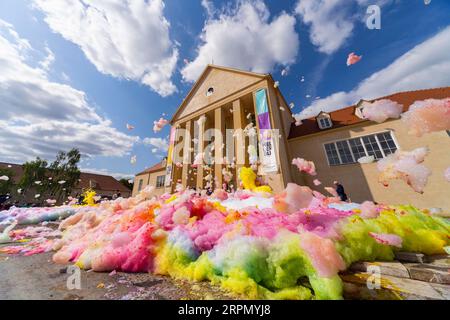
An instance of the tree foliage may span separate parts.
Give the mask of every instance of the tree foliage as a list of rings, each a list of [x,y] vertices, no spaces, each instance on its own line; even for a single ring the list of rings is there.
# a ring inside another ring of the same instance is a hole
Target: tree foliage
[[[40,199],[49,198],[56,199],[57,201],[61,201],[77,186],[80,176],[80,172],[78,165],[81,157],[80,153],[77,149],[73,149],[67,152],[60,151],[57,155],[55,160],[49,165],[47,161],[37,157],[35,161],[26,162],[23,166],[23,175],[19,183],[19,188],[21,188],[24,195],[33,190],[37,194],[41,195]]]
[[[50,175],[52,179],[47,181],[49,182],[48,190],[51,196],[58,200],[60,200],[72,192],[73,188],[75,188],[78,183],[80,176],[80,171],[78,167],[79,162],[81,157],[80,153],[77,149],[73,149],[66,153],[61,151],[60,151],[57,156],[54,162],[51,163],[48,169]]]
[[[133,184],[134,183],[130,182],[130,180],[123,178],[118,181],[121,183],[129,189],[132,190],[133,188]]]
[[[0,195],[5,195],[12,192],[12,189],[14,185],[13,179],[14,175],[14,172],[8,169],[2,168],[0,168],[0,176],[6,176],[10,179],[6,181],[2,180],[0,180]]]
[[[23,166],[23,174],[19,183],[19,188],[22,189],[22,193],[25,194],[31,189],[35,189],[39,193],[45,190],[45,185],[47,165],[48,165],[47,161],[37,157],[36,160],[27,162]],[[36,183],[40,182],[40,184]]]

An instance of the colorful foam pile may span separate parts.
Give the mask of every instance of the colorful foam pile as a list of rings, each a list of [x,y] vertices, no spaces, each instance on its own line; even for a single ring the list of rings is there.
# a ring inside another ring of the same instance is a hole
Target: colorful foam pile
[[[63,207],[27,208],[21,208],[13,207],[8,211],[0,211],[0,225],[8,225],[15,221],[19,224],[35,224],[40,223],[46,221],[52,221],[61,220],[66,218],[72,215],[78,210],[73,207],[69,206],[61,206]]]
[[[282,194],[273,196],[268,188],[257,191],[251,181],[247,181],[248,190],[241,190],[231,194],[218,190],[210,196],[196,194],[192,191],[180,191],[175,194],[152,197],[153,188],[147,188],[134,198],[103,202],[95,207],[73,207],[75,213],[61,222],[57,231],[41,226],[9,231],[12,241],[26,241],[19,245],[1,247],[0,252],[30,254],[54,250],[53,262],[64,264],[73,263],[82,268],[102,272],[118,271],[131,272],[148,272],[196,281],[210,281],[244,298],[261,299],[342,299],[343,285],[338,274],[355,261],[393,260],[395,250],[421,252],[427,254],[443,254],[450,241],[450,226],[447,220],[409,206],[387,206],[366,202],[361,205],[340,202],[335,198],[329,198],[308,188],[290,184]],[[46,211],[62,212],[68,208],[51,208]],[[1,215],[16,215],[18,209],[14,209]]]

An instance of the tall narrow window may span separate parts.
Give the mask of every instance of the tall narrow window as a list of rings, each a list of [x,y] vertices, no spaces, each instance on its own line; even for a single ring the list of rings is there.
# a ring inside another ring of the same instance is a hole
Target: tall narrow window
[[[361,158],[366,156],[366,154],[361,138],[358,138],[354,139],[350,139],[349,142],[352,151],[355,159],[356,161]]]
[[[378,134],[377,133],[377,137],[383,151],[385,155],[386,156],[390,154],[395,153],[397,149],[397,147],[389,131],[384,133]]]
[[[339,165],[340,163],[340,161],[335,144],[333,143],[331,144],[326,144],[325,147],[327,157],[330,165]]]
[[[143,180],[144,179],[140,179],[138,185],[138,192],[140,192],[142,190]]]
[[[160,188],[164,187],[165,176],[164,175],[162,176],[158,176],[157,179],[156,184],[156,188]]]
[[[339,153],[341,159],[341,163],[344,164],[354,163],[355,161],[353,158],[353,157],[348,144],[347,141],[339,141],[335,143],[338,149],[338,153]]]
[[[371,136],[366,136],[362,138],[363,141],[366,149],[368,153],[368,156],[374,156],[376,160],[383,158],[383,155],[376,139],[374,135],[369,135]]]

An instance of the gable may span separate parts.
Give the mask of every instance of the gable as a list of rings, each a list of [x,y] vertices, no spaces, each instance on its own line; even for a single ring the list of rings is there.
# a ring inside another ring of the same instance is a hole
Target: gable
[[[190,115],[207,106],[247,87],[254,84],[263,79],[265,75],[247,72],[242,72],[232,69],[208,66],[193,88],[186,99],[182,104],[172,120],[172,122]],[[207,95],[208,89],[214,88],[214,93],[210,95]]]

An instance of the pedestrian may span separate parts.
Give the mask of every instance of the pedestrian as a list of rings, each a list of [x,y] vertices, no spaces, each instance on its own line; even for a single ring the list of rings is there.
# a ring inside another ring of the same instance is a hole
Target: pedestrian
[[[78,198],[78,204],[81,205],[82,205],[84,201],[84,197],[82,193]]]
[[[334,186],[335,184],[336,191],[341,200],[342,201],[346,202],[348,199],[348,198],[345,192],[343,185],[338,182],[339,181],[334,181]]]

